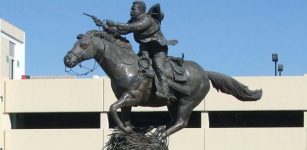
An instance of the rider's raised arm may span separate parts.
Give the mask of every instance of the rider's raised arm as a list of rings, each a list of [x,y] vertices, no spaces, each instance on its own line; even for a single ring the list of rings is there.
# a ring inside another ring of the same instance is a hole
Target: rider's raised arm
[[[140,31],[144,30],[148,28],[152,25],[152,22],[149,17],[145,16],[146,17],[142,17],[142,19],[132,22],[124,23],[119,23],[115,25],[117,27],[118,31],[122,31],[131,32]]]
[[[115,24],[115,28],[117,29],[118,34],[122,35],[126,35],[127,34],[132,33],[132,31],[123,30],[119,30],[117,26]],[[130,24],[132,22],[130,19],[126,24]],[[121,24],[125,24],[126,23],[117,23],[117,25]]]

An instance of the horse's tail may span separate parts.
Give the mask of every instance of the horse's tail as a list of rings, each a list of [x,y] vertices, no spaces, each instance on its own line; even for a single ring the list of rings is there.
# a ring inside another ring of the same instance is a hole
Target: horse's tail
[[[233,78],[232,77],[219,73],[206,71],[208,72],[208,76],[214,88],[218,89],[217,90],[227,94],[231,94],[232,95],[238,99],[242,101],[254,101],[259,100],[262,96],[262,89],[258,90],[249,90],[248,87],[239,82]]]

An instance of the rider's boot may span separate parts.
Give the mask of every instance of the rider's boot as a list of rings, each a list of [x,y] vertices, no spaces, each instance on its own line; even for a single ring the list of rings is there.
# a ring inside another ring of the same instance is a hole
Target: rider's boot
[[[176,99],[176,97],[172,94],[170,92],[168,83],[166,75],[162,72],[158,72],[156,73],[160,84],[160,88],[158,88],[156,94],[160,97],[171,101],[175,101]]]
[[[169,85],[168,85],[166,69],[167,57],[167,53],[163,51],[159,52],[154,55],[153,63],[153,67],[155,71],[157,77],[158,83],[158,85],[156,95],[165,99],[169,102],[172,101],[176,100],[176,97],[171,94],[169,89]]]

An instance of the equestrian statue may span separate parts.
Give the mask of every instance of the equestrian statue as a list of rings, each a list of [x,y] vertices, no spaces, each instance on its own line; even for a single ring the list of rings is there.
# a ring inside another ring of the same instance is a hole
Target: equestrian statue
[[[114,121],[119,129],[130,134],[133,130],[133,126],[130,121],[131,108],[134,106],[155,107],[167,106],[169,112],[172,119],[170,125],[166,126],[165,130],[159,130],[159,139],[162,140],[174,133],[184,128],[188,125],[189,118],[194,108],[202,102],[210,89],[210,80],[213,87],[222,92],[233,96],[242,101],[255,101],[260,99],[262,95],[262,90],[249,90],[248,87],[237,81],[231,77],[223,74],[204,70],[200,65],[195,62],[171,56],[167,56],[168,45],[174,45],[178,41],[172,40],[170,41],[165,39],[160,29],[163,14],[158,3],[145,12],[146,6],[144,2],[140,1],[135,1],[132,6],[130,14],[132,18],[126,23],[119,23],[108,20],[99,20],[97,17],[86,14],[91,17],[95,21],[96,25],[102,27],[103,31],[92,30],[77,36],[77,40],[73,47],[64,57],[64,63],[66,67],[71,68],[86,60],[94,59],[101,67],[110,78],[113,91],[118,100],[111,105],[109,111]],[[132,49],[132,46],[128,40],[121,36],[133,32],[135,40],[140,44],[140,51],[137,55]],[[117,109],[121,109],[122,113],[121,118],[117,114]]]

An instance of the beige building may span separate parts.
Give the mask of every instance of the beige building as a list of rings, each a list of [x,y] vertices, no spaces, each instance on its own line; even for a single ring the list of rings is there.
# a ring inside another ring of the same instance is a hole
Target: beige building
[[[19,73],[14,72],[14,79],[18,79],[19,75],[24,74],[24,59],[18,56],[12,57],[9,52],[11,42],[16,43],[15,47],[24,48],[24,32],[3,20],[0,20],[1,38],[0,42],[1,50],[0,85],[1,89],[0,126],[0,150],[101,150],[107,141],[114,125],[108,114],[109,106],[116,100],[110,86],[110,79],[106,77],[101,79],[48,79],[10,80],[10,60],[14,59],[13,63],[19,61],[17,68],[22,68]],[[306,122],[307,102],[307,75],[303,76],[265,77],[235,77],[241,82],[247,85],[252,89],[263,89],[263,96],[261,100],[254,102],[242,102],[229,95],[219,93],[212,87],[204,101],[194,110],[187,128],[180,131],[169,137],[169,150],[184,150],[188,149],[195,150],[307,150],[307,126]],[[165,124],[169,119],[165,107],[155,108],[133,107],[134,124]]]
[[[0,149],[3,149],[4,145],[4,132],[5,128],[4,115],[3,115],[5,107],[4,106],[3,98],[5,93],[4,82],[5,80],[14,79],[21,79],[21,76],[25,74],[25,33],[21,30],[8,22],[0,18],[0,104],[1,102],[0,109],[0,114],[1,112],[0,119],[1,120],[0,127]]]
[[[41,79],[19,80],[8,80],[4,82],[5,87],[4,100],[4,114],[2,114],[4,149],[9,150],[67,150],[69,149],[80,150],[86,149],[91,150],[100,150],[108,140],[108,135],[111,131],[112,124],[107,115],[110,105],[116,100],[110,87],[110,81],[108,77],[101,79]],[[263,88],[263,98],[255,102],[242,102],[237,100],[231,96],[217,92],[216,90],[212,88],[205,100],[197,107],[192,115],[189,127],[178,132],[171,136],[169,146],[171,150],[183,150],[187,149],[202,150],[306,150],[306,140],[307,134],[306,121],[307,99],[307,86],[307,76],[275,77],[235,77],[241,82],[247,85],[252,89]],[[149,108],[137,107],[133,109],[134,115],[139,116],[135,120],[141,122],[143,118],[150,122],[162,122],[167,120],[166,107],[156,108]]]
[[[21,76],[24,75],[25,71],[25,32],[6,21],[0,18],[0,45],[1,51],[0,56],[1,60],[0,73],[2,79],[21,79]]]

